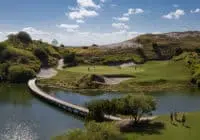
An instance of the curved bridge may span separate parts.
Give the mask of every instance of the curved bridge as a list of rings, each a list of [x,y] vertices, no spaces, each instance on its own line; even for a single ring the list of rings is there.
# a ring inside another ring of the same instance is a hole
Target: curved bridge
[[[34,79],[32,79],[28,81],[28,86],[31,91],[36,95],[43,99],[47,102],[52,104],[62,109],[72,113],[83,117],[87,116],[87,115],[89,112],[88,108],[83,107],[81,106],[75,105],[71,103],[61,100],[49,95],[40,89],[36,84],[36,78]],[[106,115],[105,113],[104,117],[105,119],[113,121],[118,121],[122,120],[121,118],[109,115]]]

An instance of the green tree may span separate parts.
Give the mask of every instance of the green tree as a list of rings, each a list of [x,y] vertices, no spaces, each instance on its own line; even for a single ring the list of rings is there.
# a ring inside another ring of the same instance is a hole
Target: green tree
[[[65,53],[64,56],[64,62],[65,64],[74,63],[76,62],[76,54],[75,53],[67,52],[69,53]]]
[[[48,60],[48,53],[44,50],[46,49],[40,48],[36,48],[34,51],[34,55],[40,59],[41,61],[45,61]]]
[[[53,39],[51,43],[53,46],[57,46],[58,45],[58,41],[55,39]]]
[[[32,42],[32,38],[31,37],[27,32],[21,31],[17,34],[17,38],[22,42],[26,44],[28,44]]]
[[[148,115],[152,114],[152,110],[153,112],[156,108],[156,103],[153,97],[149,96],[138,96],[128,95],[128,96],[124,98],[125,106],[125,108],[123,108],[127,111],[125,113],[129,115],[132,115],[133,118],[135,123],[138,123],[140,121],[141,117],[145,116],[143,115]]]
[[[15,66],[10,66],[8,70],[8,74],[9,72],[8,77],[10,82],[15,83],[22,83],[27,82],[27,81],[35,76],[35,74],[34,70],[31,69],[26,67],[23,65],[13,65]]]
[[[118,114],[127,115],[131,115],[134,120],[135,123],[138,123],[143,116],[146,115],[152,114],[152,110],[153,112],[156,108],[156,102],[153,97],[149,96],[138,96],[128,95],[128,96],[117,99],[112,99],[111,101],[107,100],[100,100],[89,102],[87,105],[89,112],[88,116],[89,120],[93,119],[100,122],[104,120],[104,114],[109,114],[113,115]]]
[[[96,120],[98,122],[102,122],[104,120],[105,106],[104,102],[106,101],[103,100],[96,100],[89,102],[86,106],[88,107],[89,111],[87,118],[87,120]]]
[[[7,80],[8,72],[9,64],[7,63],[4,63],[0,64],[0,81],[6,81]]]

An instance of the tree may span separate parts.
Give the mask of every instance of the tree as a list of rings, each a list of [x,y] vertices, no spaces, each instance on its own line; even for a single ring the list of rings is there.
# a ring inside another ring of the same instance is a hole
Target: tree
[[[17,34],[17,38],[22,42],[26,44],[28,44],[32,42],[32,38],[31,37],[27,32],[22,31]]]
[[[63,48],[66,46],[64,44],[60,44],[60,47]]]
[[[148,96],[137,96],[129,95],[123,99],[125,103],[125,108],[123,108],[127,111],[126,114],[128,115],[132,115],[133,118],[135,123],[138,123],[143,115],[148,114],[146,115],[152,114],[152,110],[153,112],[156,108],[156,103],[154,99],[152,98],[154,97]]]
[[[156,108],[156,103],[153,97],[149,96],[137,96],[129,95],[127,96],[122,98],[116,99],[112,99],[111,101],[107,100],[101,100],[93,101],[87,104],[87,106],[89,110],[89,116],[88,116],[90,120],[93,119],[97,121],[103,121],[104,114],[108,114],[115,115],[113,114],[131,115],[133,118],[135,123],[138,123],[140,120],[142,116],[151,114]]]
[[[53,46],[57,46],[58,45],[58,41],[55,39],[53,39],[51,43]]]
[[[104,119],[105,108],[103,107],[105,106],[104,103],[106,101],[102,100],[95,100],[90,102],[86,105],[89,110],[88,117],[87,115],[87,120],[94,120],[98,122],[102,122]]]
[[[26,67],[23,65],[13,65],[15,66],[10,66],[8,71],[9,75],[8,73],[9,82],[10,81],[13,83],[22,83],[27,82],[27,81],[35,76],[35,74],[34,70],[31,69]]]
[[[48,60],[48,55],[46,51],[44,50],[46,49],[40,48],[36,48],[34,51],[34,55],[40,59],[41,61],[45,61]]]
[[[76,57],[75,53],[69,52],[68,52],[64,54],[64,63],[66,64],[70,63],[74,63],[76,61]]]

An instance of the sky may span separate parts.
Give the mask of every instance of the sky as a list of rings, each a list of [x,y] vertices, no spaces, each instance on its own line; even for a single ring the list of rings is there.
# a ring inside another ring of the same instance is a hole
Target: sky
[[[120,42],[137,36],[141,34],[150,33],[160,33],[177,31],[200,30],[200,0],[1,0],[0,9],[0,40],[5,40],[8,34],[15,33],[22,31],[26,31],[31,35],[33,39],[41,39],[44,41],[51,43],[54,38],[61,44],[77,46],[81,45],[102,44],[107,44]]]

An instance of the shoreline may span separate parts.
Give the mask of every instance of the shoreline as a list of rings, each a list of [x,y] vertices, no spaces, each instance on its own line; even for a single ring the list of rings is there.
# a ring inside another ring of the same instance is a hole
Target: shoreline
[[[94,91],[110,92],[121,92],[123,94],[127,94],[131,92],[137,92],[143,94],[147,94],[151,92],[155,92],[168,91],[175,91],[188,90],[192,89],[190,90],[198,90],[198,88],[197,87],[193,85],[188,85],[187,87],[187,84],[176,84],[176,85],[173,82],[174,87],[172,88],[173,87],[163,88],[150,88],[150,90],[142,90],[130,89],[124,90],[126,89],[120,90],[122,89],[112,89],[112,87],[108,88],[98,88],[94,89],[86,88],[79,88],[73,87],[73,88],[58,86],[60,85],[50,84],[44,84],[39,82],[37,83],[39,87],[44,88],[51,88],[60,90],[73,91],[81,92],[84,91],[89,91],[96,92]],[[175,86],[178,85],[180,86]]]

